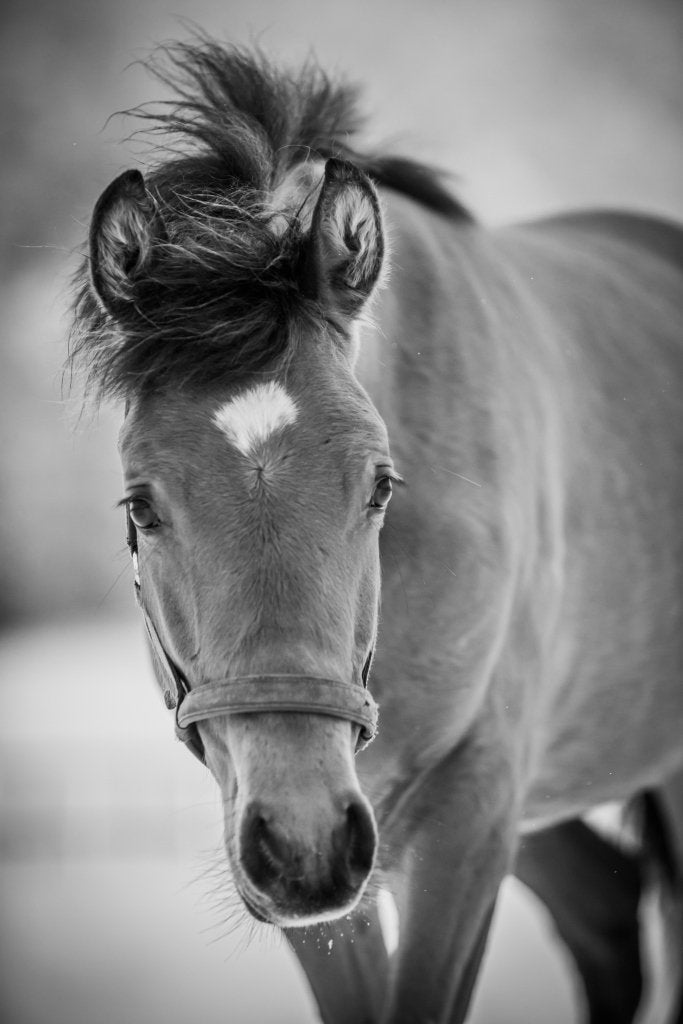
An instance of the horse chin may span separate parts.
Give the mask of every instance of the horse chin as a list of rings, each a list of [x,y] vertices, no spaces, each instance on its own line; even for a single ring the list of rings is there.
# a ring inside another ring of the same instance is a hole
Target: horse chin
[[[288,908],[279,906],[267,898],[253,893],[250,886],[243,883],[237,885],[237,890],[246,909],[253,918],[260,923],[267,924],[286,929],[308,927],[336,920],[345,916],[352,912],[362,899],[366,886],[362,886],[359,891],[340,905],[305,909],[304,905],[296,908]]]

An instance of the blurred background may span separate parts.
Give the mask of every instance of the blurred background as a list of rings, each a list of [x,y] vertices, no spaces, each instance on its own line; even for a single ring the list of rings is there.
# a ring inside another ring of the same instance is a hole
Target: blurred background
[[[584,205],[625,206],[683,219],[683,7],[678,0],[215,0],[5,0],[0,17],[0,76],[2,81],[0,341],[0,554],[3,577],[0,592],[0,1015],[5,1024],[176,1024],[191,1015],[207,1024],[305,1024],[317,1018],[297,965],[274,933],[246,926],[236,911],[220,856],[220,807],[209,777],[174,741],[148,668],[124,544],[116,440],[118,410],[86,411],[63,377],[70,285],[93,203],[114,175],[141,162],[139,148],[121,142],[134,126],[109,114],[162,95],[138,63],[156,43],[187,35],[189,20],[228,42],[255,43],[290,64],[314,52],[325,67],[365,83],[369,140],[454,170],[458,192],[484,222],[496,223]],[[555,947],[543,910],[514,882],[504,892],[472,1020],[477,1024],[567,1024],[577,1019],[577,994],[563,952]]]

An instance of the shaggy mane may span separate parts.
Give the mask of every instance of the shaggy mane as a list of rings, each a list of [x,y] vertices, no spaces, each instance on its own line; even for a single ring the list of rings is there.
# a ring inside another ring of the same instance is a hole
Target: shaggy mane
[[[400,192],[447,217],[469,221],[469,214],[444,186],[435,170],[407,159],[358,153],[351,144],[361,124],[355,87],[334,83],[312,62],[295,74],[277,68],[261,55],[203,40],[163,48],[148,65],[154,76],[172,89],[176,99],[130,112],[144,121],[150,137],[163,140],[145,182],[163,219],[169,237],[158,244],[150,273],[140,283],[129,314],[113,317],[103,310],[91,287],[87,258],[77,274],[69,364],[85,371],[87,389],[102,397],[129,397],[146,389],[197,385],[254,374],[284,355],[294,322],[321,322],[321,311],[299,291],[298,272],[306,229],[295,210],[282,225],[283,213],[273,207],[273,193],[291,171],[311,158],[340,157],[355,163],[380,185]]]

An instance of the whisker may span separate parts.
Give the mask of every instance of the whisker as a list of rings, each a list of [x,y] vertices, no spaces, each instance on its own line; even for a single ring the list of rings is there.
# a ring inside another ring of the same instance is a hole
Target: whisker
[[[122,568],[106,591],[99,600],[96,607],[100,609],[121,580],[128,570],[129,567],[127,563]]]
[[[479,483],[464,475],[455,471],[448,469],[447,467],[441,466],[436,467],[429,464],[429,468],[436,474],[443,472],[449,475],[454,476],[479,488],[483,488],[483,484]]]

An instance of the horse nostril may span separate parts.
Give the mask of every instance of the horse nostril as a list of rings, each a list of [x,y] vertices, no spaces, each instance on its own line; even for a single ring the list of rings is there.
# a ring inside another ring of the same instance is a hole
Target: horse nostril
[[[242,864],[256,886],[263,888],[277,878],[282,876],[287,859],[287,845],[283,838],[279,837],[265,816],[259,804],[252,804],[246,811],[242,829]]]
[[[370,871],[373,865],[376,846],[376,831],[373,818],[368,808],[364,802],[354,800],[347,806],[344,832],[347,864],[352,873],[357,873],[364,878]]]

